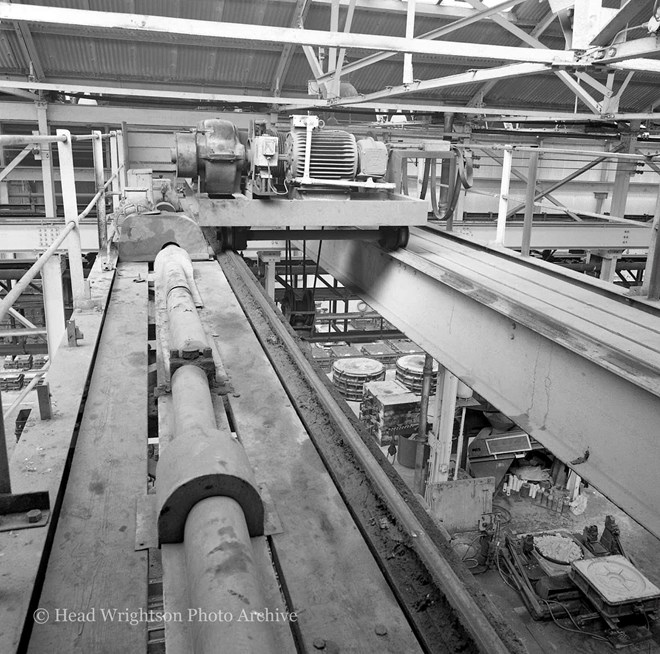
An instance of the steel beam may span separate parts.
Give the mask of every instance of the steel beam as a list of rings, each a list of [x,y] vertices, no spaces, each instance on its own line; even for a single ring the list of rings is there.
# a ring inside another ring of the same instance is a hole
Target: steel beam
[[[452,23],[430,31],[418,36],[417,39],[436,39],[468,26],[474,23],[487,18],[505,9],[509,9],[521,3],[525,0],[508,0],[500,3],[495,7],[488,8],[481,11],[475,12]],[[379,52],[351,63],[344,67],[343,74],[347,74],[394,56],[394,52]],[[320,78],[319,82],[328,82],[332,77],[331,73]]]
[[[660,42],[656,36],[650,36],[645,38],[635,39],[622,43],[618,43],[608,48],[603,58],[596,59],[598,64],[607,65],[645,57],[656,58],[660,55]],[[593,62],[595,55],[590,53],[589,57]]]
[[[468,245],[455,237],[434,239],[414,228],[407,250],[389,253],[373,245],[355,242],[324,242],[320,264],[344,284],[357,288],[362,298],[458,377],[502,411],[651,532],[660,536],[660,488],[656,482],[660,445],[656,430],[660,420],[660,335],[657,309],[631,307],[631,300],[597,280],[588,283],[572,273],[558,274],[549,265],[524,263],[518,257]],[[307,252],[315,257],[318,248],[316,243],[307,243]]]
[[[605,47],[610,45],[618,34],[630,25],[630,21],[640,14],[645,7],[648,8],[648,16],[651,16],[653,4],[653,0],[627,0],[619,10],[606,25],[604,25],[591,41],[591,46],[601,46]]]
[[[548,65],[523,63],[469,71],[464,73],[426,80],[411,81],[379,91],[359,96],[343,98],[341,100],[342,105],[365,102],[405,94],[444,88],[448,88],[477,83],[482,81],[507,79],[543,73],[552,70]]]
[[[537,250],[550,249],[566,250],[571,249],[603,249],[618,248],[647,249],[651,236],[651,225],[629,221],[629,224],[601,222],[585,222],[575,223],[542,221],[534,223],[531,233],[530,247]],[[454,233],[484,244],[492,242],[495,237],[496,223],[474,222],[465,221],[454,225]],[[507,222],[503,245],[507,248],[522,249],[524,226],[519,222]]]
[[[56,91],[73,94],[80,93],[121,96],[185,100],[196,102],[204,101],[237,104],[277,104],[282,112],[294,109],[329,106],[328,100],[306,96],[286,98],[274,96],[242,95],[235,93],[207,93],[172,89],[172,86],[154,89],[151,84],[140,87],[121,87],[108,82],[103,86],[81,85],[78,80],[67,79],[55,82],[41,83],[13,79],[0,81],[0,90],[4,88]],[[457,104],[439,104],[437,100],[420,101],[414,102],[363,102],[359,107],[384,112],[400,109],[411,110],[432,114],[450,112],[472,115],[490,115],[515,118],[517,122],[530,121],[549,121],[580,122],[598,120],[657,120],[657,114],[652,112],[627,112],[597,116],[591,113],[553,112],[507,107],[473,107]],[[96,116],[119,116],[111,121],[120,123],[125,120],[131,124],[152,124],[188,127],[200,119],[195,117],[182,121],[173,122],[178,117],[176,110],[168,111],[154,109],[148,113],[154,117],[152,121],[144,120],[146,110],[116,107],[103,107],[72,105],[61,105],[58,113],[56,105],[51,105],[52,110],[51,120],[67,122],[69,114],[79,122],[86,124],[97,121]],[[18,111],[26,105],[17,102],[0,104],[4,112],[7,108],[12,119],[24,120],[34,112],[22,114]],[[247,127],[247,121],[251,114],[232,113],[232,120]],[[81,116],[89,116],[89,120],[83,121]],[[7,106],[16,104],[16,108]]]
[[[314,30],[302,30],[270,26],[174,18],[162,16],[81,10],[32,5],[22,5],[0,2],[0,20],[11,20],[112,30],[129,30],[139,35],[148,33],[205,37],[223,40],[238,39],[256,43],[291,43],[301,45],[354,48],[440,56],[457,56],[469,59],[542,63],[558,65],[575,65],[575,56],[563,50],[540,50],[485,44],[434,41],[369,34],[360,34]]]
[[[346,200],[338,199],[291,200],[285,199],[265,200],[248,199],[244,197],[228,199],[210,199],[205,197],[184,201],[184,209],[190,212],[201,226],[296,228],[330,226],[337,227],[360,226],[364,227],[385,226],[421,225],[427,223],[427,207],[426,202],[402,196],[390,196],[391,200],[357,199]]]
[[[38,220],[31,224],[27,220],[14,224],[8,224],[0,219],[0,252],[33,252],[43,250],[53,242],[65,227],[64,222],[47,221],[43,219]],[[95,221],[79,223],[79,230],[81,237],[81,246],[84,251],[98,250],[98,242],[97,229]]]
[[[29,28],[27,24],[19,22],[15,24],[15,30],[21,47],[24,51],[24,54],[28,68],[31,63],[33,76],[38,80],[44,79],[45,75],[42,63]]]
[[[14,158],[4,169],[0,171],[0,182],[10,175],[11,171],[15,169],[32,151],[32,146],[26,145],[24,149],[17,154]]]
[[[290,67],[294,50],[294,44],[284,44],[273,80],[271,91],[274,95],[279,96]],[[312,4],[311,0],[296,0],[296,5],[294,11],[293,19],[290,24],[291,28],[299,27],[303,27],[307,15]]]
[[[595,114],[599,114],[601,110],[600,104],[595,101],[579,84],[569,73],[564,70],[555,70],[555,75],[564,82],[587,107]],[[497,14],[493,16],[493,21],[520,39],[525,43],[533,48],[544,50],[548,47],[532,35],[526,32],[503,17]],[[465,0],[476,9],[483,11],[487,9],[486,5],[480,0]]]

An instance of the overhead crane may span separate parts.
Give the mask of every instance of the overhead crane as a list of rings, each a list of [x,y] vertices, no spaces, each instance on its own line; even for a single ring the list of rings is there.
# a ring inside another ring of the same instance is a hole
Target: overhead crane
[[[566,461],[656,534],[660,531],[650,467],[653,455],[639,461],[619,437],[625,423],[611,400],[603,404],[598,388],[632,407],[636,435],[652,454],[658,450],[651,435],[659,417],[657,312],[652,306],[623,297],[603,285],[560,274],[546,266],[425,229],[416,201],[395,197],[399,181],[387,166],[407,153],[369,152],[369,161],[385,180],[358,179],[359,157],[345,180],[310,175],[316,125],[307,121],[289,141],[288,168],[275,170],[282,143],[272,134],[260,133],[248,145],[226,125],[205,125],[183,138],[196,160],[186,172],[201,176],[204,185],[184,201],[193,217],[133,215],[125,219],[119,242],[119,260],[99,256],[89,277],[90,296],[73,314],[83,336],[76,347],[60,347],[49,374],[56,416],[23,434],[11,462],[12,481],[18,491],[38,486],[50,493],[53,516],[46,528],[1,532],[4,601],[0,602],[0,650],[101,652],[108,643],[120,651],[150,652],[164,642],[169,651],[456,651],[521,652],[525,649],[450,552],[442,530],[378,462],[382,456],[329,393],[262,292],[256,289],[233,250],[246,240],[250,211],[268,206],[259,227],[276,227],[277,203],[293,208],[288,238],[307,238],[307,251],[318,254],[323,268],[357,289],[375,309]],[[160,454],[154,493],[148,489],[146,437],[156,404]],[[251,185],[240,187],[246,145],[251,149]],[[598,429],[587,429],[585,407],[599,407]],[[214,247],[214,261],[201,245],[201,226]],[[621,464],[635,466],[635,474],[620,483]],[[368,208],[362,219],[343,213],[355,206]],[[317,213],[303,223],[299,206]],[[226,143],[207,142],[224,130]],[[411,210],[404,221],[393,205]],[[605,447],[616,452],[617,462],[609,461]],[[163,578],[151,570],[158,560]]]

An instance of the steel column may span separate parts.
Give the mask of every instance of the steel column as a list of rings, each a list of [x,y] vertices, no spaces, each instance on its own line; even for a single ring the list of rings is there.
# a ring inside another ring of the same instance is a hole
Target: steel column
[[[507,146],[504,150],[502,176],[499,201],[499,205],[497,221],[497,229],[495,239],[495,245],[503,246],[506,227],[507,212],[508,206],[508,198],[511,178],[512,158],[512,148]]]
[[[529,256],[530,250],[531,237],[534,208],[534,198],[537,180],[539,152],[531,152],[528,171],[528,178],[526,194],[526,202],[522,238],[521,252],[522,256]]]
[[[116,131],[117,139],[117,150],[119,173],[120,190],[123,196],[127,183],[127,168],[128,152],[127,135],[124,129],[126,123],[122,121],[122,129]]]
[[[95,182],[95,188],[97,193],[104,188],[105,183],[104,174],[103,145],[101,132],[96,130],[92,133],[97,137],[93,142],[93,158]],[[99,241],[99,250],[103,250],[106,246],[107,238],[106,209],[105,192],[98,200],[96,204],[98,237]]]
[[[543,265],[523,264],[505,253],[492,253],[445,236],[433,240],[441,241],[432,252],[430,243],[414,228],[407,250],[388,253],[373,245],[359,242],[326,242],[322,247],[321,266],[356,292],[373,308],[560,458],[653,533],[660,536],[660,488],[657,483],[657,462],[660,458],[660,442],[656,437],[660,414],[658,335],[647,312],[635,310],[617,291],[607,292],[601,286],[557,276]],[[639,336],[631,337],[622,326],[608,336],[600,325],[608,314],[628,324]],[[308,255],[317,257],[318,243],[307,242]],[[584,298],[577,313],[572,308],[577,295]],[[500,280],[501,276],[517,280],[506,284]],[[532,288],[523,294],[519,288],[524,285]],[[639,348],[636,359],[627,353]]]
[[[45,264],[42,270],[42,287],[49,356],[51,361],[55,355],[64,335],[65,327],[64,297],[62,283],[62,267],[59,255],[53,255]]]
[[[427,493],[430,485],[437,482],[445,482],[449,480],[449,470],[452,446],[452,437],[458,385],[458,378],[447,369],[444,368],[438,372],[438,382],[436,396],[436,414],[433,428],[432,437],[429,441],[431,448],[431,458],[427,488]],[[427,501],[431,502],[431,497],[427,496]]]
[[[625,159],[618,159],[617,161],[614,185],[612,192],[612,199],[610,213],[614,217],[624,218],[630,185],[631,177],[635,169],[635,163]],[[635,151],[636,139],[634,135],[627,135],[622,138],[622,147],[625,153],[631,153]]]
[[[109,143],[111,175],[116,175],[119,171],[119,166],[118,143],[116,131],[110,135]],[[121,199],[120,194],[121,193],[119,176],[118,175],[113,180],[111,184],[113,205],[113,213],[118,211]]]
[[[78,229],[78,222],[79,218],[74,171],[71,136],[68,130],[57,130],[57,136],[65,136],[65,141],[58,141],[58,149],[63,202],[66,222],[74,225],[67,239],[72,291],[74,300],[74,304],[86,296],[84,275],[83,271],[80,233]]]
[[[48,143],[42,143],[40,147],[41,153],[41,163],[45,210],[45,214],[47,218],[55,218],[57,215],[57,207],[55,193],[51,145]],[[36,104],[39,130],[40,135],[49,135],[50,131],[47,116],[47,104],[40,102]]]
[[[647,295],[649,300],[656,300],[660,299],[660,184],[659,186],[655,212],[653,221],[646,268],[642,288],[642,294]]]

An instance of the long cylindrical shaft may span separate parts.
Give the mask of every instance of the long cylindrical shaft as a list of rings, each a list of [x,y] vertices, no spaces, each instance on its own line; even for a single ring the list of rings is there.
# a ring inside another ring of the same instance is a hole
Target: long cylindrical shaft
[[[213,406],[207,378],[203,370],[196,366],[186,365],[176,370],[172,376],[171,381],[174,423],[174,437],[191,433],[209,433],[217,428]]]
[[[241,653],[268,654],[277,652],[276,641],[272,633],[273,621],[260,621],[259,615],[266,616],[267,606],[264,597],[245,519],[241,506],[233,499],[226,497],[210,497],[200,501],[191,509],[186,522],[184,539],[192,628],[193,651],[197,654]]]

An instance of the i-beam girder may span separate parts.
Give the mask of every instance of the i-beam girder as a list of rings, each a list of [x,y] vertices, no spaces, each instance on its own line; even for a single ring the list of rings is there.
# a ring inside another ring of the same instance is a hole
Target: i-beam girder
[[[471,387],[498,408],[652,533],[660,537],[660,488],[657,483],[657,463],[660,459],[660,373],[660,321],[606,290],[606,285],[595,282],[592,289],[570,272],[565,279],[542,265],[522,264],[516,256],[476,249],[456,238],[431,245],[414,227],[407,250],[390,253],[370,244],[358,242],[323,242],[321,265]],[[309,256],[317,256],[318,243],[306,243]]]

